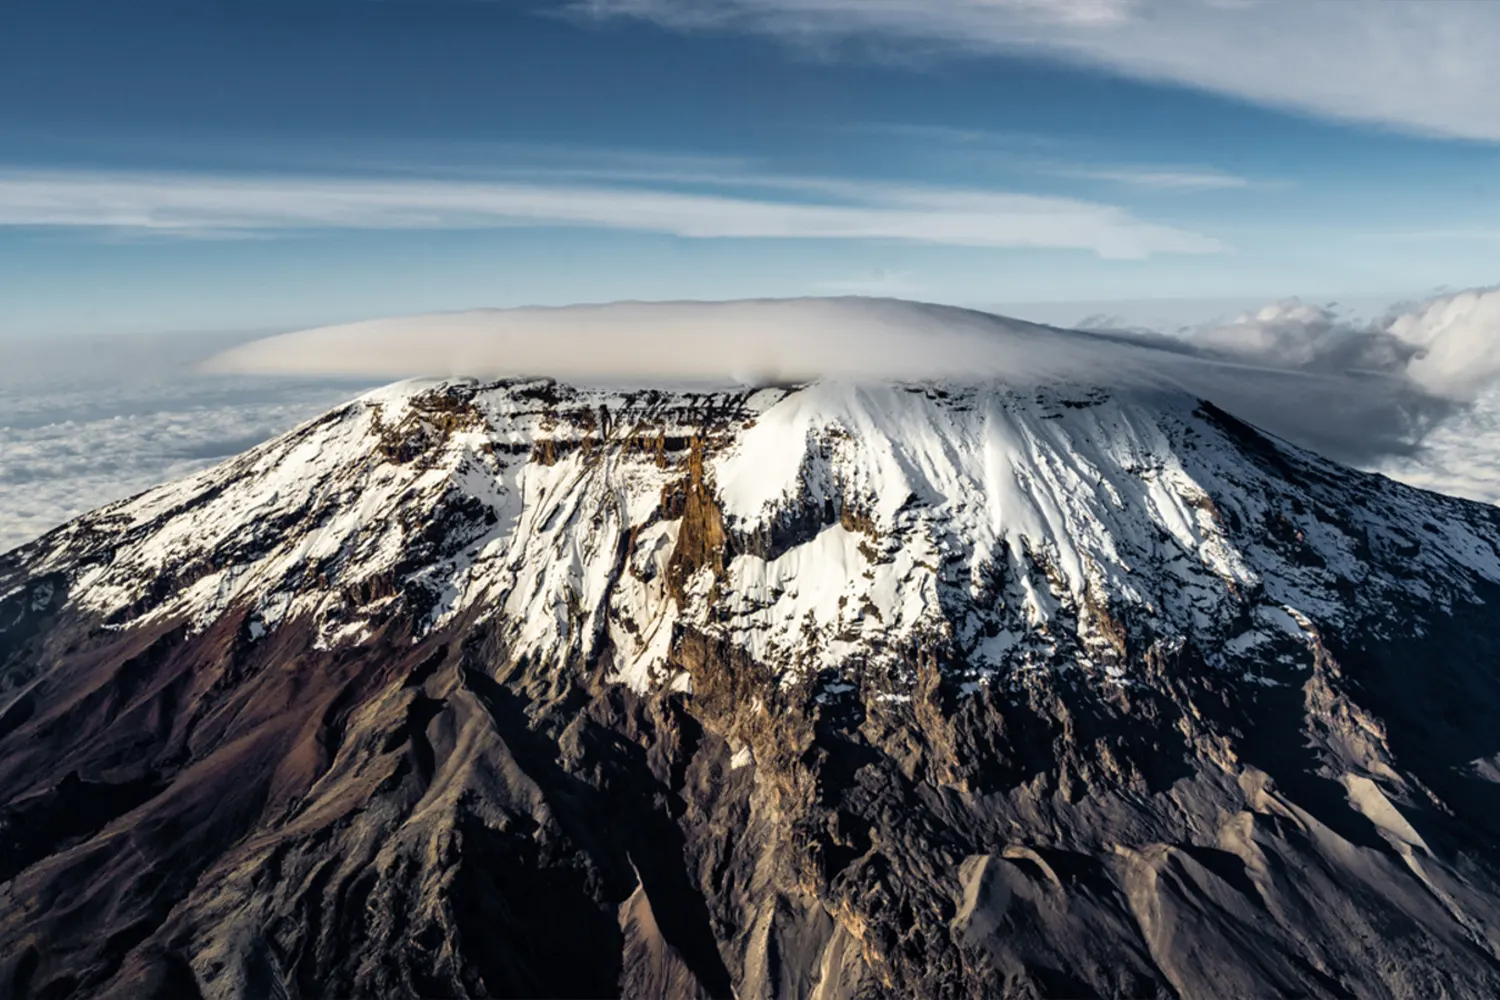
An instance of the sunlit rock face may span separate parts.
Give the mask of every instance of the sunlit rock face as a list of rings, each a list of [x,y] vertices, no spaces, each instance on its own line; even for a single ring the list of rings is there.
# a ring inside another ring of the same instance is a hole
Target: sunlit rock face
[[[15,996],[1194,996],[1490,996],[1499,991],[1500,639],[1500,511],[1347,470],[1261,433],[1205,401],[1161,388],[1027,378],[906,383],[832,380],[739,389],[575,388],[544,380],[407,382],[370,394],[218,467],[83,517],[0,560],[0,979]]]

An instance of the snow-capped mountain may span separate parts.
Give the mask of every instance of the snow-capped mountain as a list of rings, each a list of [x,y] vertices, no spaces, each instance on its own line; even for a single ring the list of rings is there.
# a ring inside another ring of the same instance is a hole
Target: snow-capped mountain
[[[711,390],[573,388],[546,380],[405,382],[363,397],[219,467],[81,518],[0,560],[0,952],[15,995],[624,995],[847,996],[1490,996],[1500,987],[1499,800],[1500,511],[1351,471],[1260,433],[1209,403],[1165,390],[1068,384],[844,382]]]
[[[898,689],[917,648],[940,654],[976,684],[1006,683],[1057,660],[1120,682],[1130,643],[1305,644],[1318,628],[1340,627],[1385,637],[1393,610],[1420,600],[1441,613],[1477,597],[1472,580],[1500,581],[1491,510],[1416,493],[1288,450],[1283,458],[1230,417],[1190,399],[1087,390],[817,383],[803,388],[682,395],[576,390],[540,380],[488,385],[410,382],[369,395],[229,464],[79,520],[26,553],[30,573],[65,572],[76,604],[116,630],[183,618],[201,630],[233,609],[247,610],[249,632],[260,638],[289,618],[309,621],[322,648],[359,647],[395,609],[414,615],[418,639],[473,609],[496,619],[516,656],[594,660],[608,647],[620,680],[639,691],[689,679],[666,673],[671,633],[682,626],[707,632],[777,669],[781,684],[827,670]]]

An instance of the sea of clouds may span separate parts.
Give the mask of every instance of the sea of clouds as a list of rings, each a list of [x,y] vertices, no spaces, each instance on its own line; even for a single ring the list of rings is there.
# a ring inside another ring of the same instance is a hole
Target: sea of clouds
[[[486,310],[372,321],[264,338],[233,336],[119,337],[6,346],[8,364],[0,367],[0,552],[88,510],[213,464],[269,438],[375,384],[415,375],[548,375],[571,381],[761,383],[815,378],[1002,379],[1013,383],[1070,382],[1132,389],[1185,391],[1206,398],[1281,436],[1341,460],[1424,487],[1500,503],[1500,289],[1475,289],[1398,307],[1375,319],[1353,319],[1333,307],[1288,301],[1168,334],[1095,320],[1084,330],[1063,330],[951,307],[869,298],[767,300],[724,303],[629,303],[544,309]]]
[[[212,465],[268,439],[356,394],[365,383],[343,379],[298,377],[273,378],[206,374],[196,367],[203,358],[245,336],[181,335],[173,336],[73,338],[0,343],[0,531],[0,552],[15,547],[82,513]]]

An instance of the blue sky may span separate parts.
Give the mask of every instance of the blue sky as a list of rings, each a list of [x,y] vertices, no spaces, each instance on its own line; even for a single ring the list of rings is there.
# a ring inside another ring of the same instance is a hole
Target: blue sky
[[[1500,5],[1484,1],[1257,4],[1225,0],[594,0],[579,2],[72,3],[0,7],[0,282],[0,335],[289,327],[435,309],[638,298],[885,294],[972,305],[1136,299],[1402,296],[1495,282],[1500,252],[1500,67]]]

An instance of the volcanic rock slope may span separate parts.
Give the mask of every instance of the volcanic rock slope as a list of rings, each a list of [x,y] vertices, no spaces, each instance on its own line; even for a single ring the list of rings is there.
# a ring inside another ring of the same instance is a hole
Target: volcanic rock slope
[[[88,515],[0,559],[0,995],[11,997],[1168,997],[1491,997],[1500,994],[1500,520],[1493,508],[1425,493],[1326,463],[1188,397],[1067,387],[815,384],[708,393],[582,389],[534,381],[405,383],[367,396],[211,471]]]

